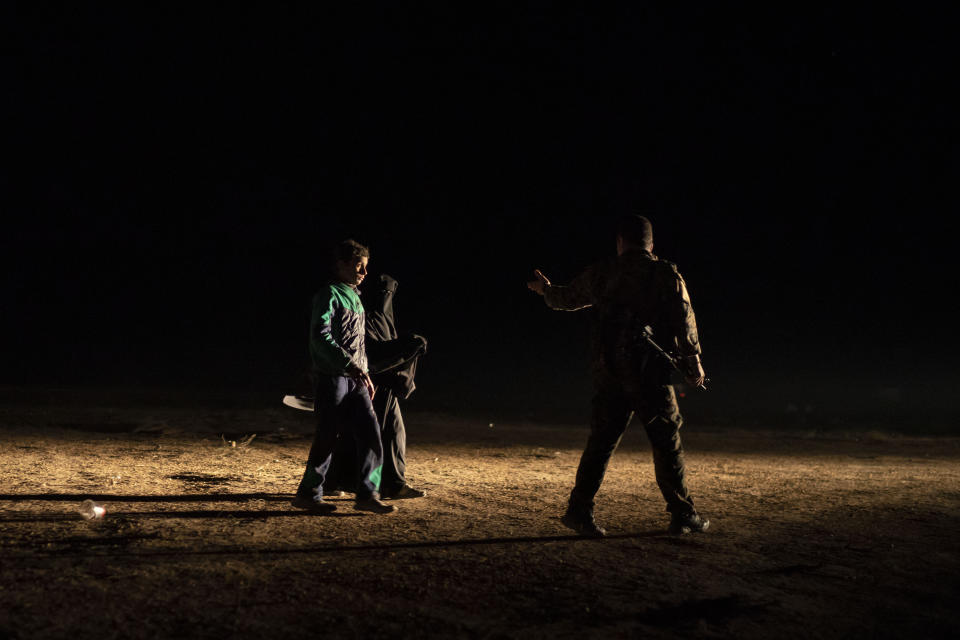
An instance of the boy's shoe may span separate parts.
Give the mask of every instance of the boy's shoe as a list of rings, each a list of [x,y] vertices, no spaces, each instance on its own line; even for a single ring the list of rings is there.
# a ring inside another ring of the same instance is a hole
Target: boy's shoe
[[[354,504],[354,509],[358,511],[365,511],[377,514],[385,514],[394,512],[398,509],[393,505],[389,505],[382,503],[377,497],[371,496],[366,497],[358,497]]]
[[[330,503],[325,502],[322,498],[318,500],[308,496],[297,495],[290,503],[295,507],[305,509],[314,513],[323,515],[328,514],[336,510],[336,506]]]
[[[404,484],[399,490],[385,494],[381,493],[381,498],[388,500],[411,499],[425,497],[426,493],[425,491],[416,489],[408,485]]]
[[[561,523],[573,530],[581,536],[590,537],[603,537],[607,533],[604,529],[596,524],[592,511],[577,510],[569,508],[561,518]]]
[[[668,529],[668,533],[681,535],[691,533],[703,532],[709,527],[710,521],[702,517],[695,512],[690,512],[683,514],[673,514]]]

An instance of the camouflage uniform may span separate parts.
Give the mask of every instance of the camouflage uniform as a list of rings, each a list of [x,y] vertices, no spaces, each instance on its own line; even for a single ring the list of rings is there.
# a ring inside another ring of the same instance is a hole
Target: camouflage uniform
[[[592,357],[596,388],[592,406],[591,431],[577,472],[575,486],[570,497],[570,509],[591,512],[608,463],[632,415],[636,414],[645,426],[653,452],[656,480],[671,513],[680,515],[694,512],[693,501],[686,486],[683,452],[679,431],[682,421],[674,390],[669,381],[670,365],[649,347],[641,335],[645,326],[652,327],[655,340],[665,349],[697,362],[700,352],[695,317],[684,281],[674,264],[660,260],[649,251],[635,249],[591,266],[566,286],[545,286],[544,297],[546,304],[553,309],[570,311],[591,307],[595,309]]]

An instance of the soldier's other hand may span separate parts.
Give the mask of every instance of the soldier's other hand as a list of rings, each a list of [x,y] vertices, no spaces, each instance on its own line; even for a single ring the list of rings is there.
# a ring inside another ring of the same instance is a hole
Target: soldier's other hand
[[[684,364],[686,373],[685,377],[687,382],[693,386],[697,387],[701,387],[705,385],[706,377],[702,364],[697,356],[692,356],[694,357],[687,358]]]
[[[368,391],[371,400],[373,400],[375,393],[375,388],[368,374],[364,374],[362,380],[364,384]]]
[[[527,284],[528,288],[540,295],[544,295],[545,288],[551,284],[549,279],[538,269],[535,269],[534,274],[536,276],[536,280],[528,281]]]

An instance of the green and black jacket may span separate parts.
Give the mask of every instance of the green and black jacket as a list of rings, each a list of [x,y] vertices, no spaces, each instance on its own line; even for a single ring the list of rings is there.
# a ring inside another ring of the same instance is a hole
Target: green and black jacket
[[[310,332],[310,341],[309,348],[314,373],[325,375],[345,375],[351,362],[364,372],[368,371],[367,357],[365,350],[365,316],[363,306],[355,288],[344,283],[334,282],[325,286],[314,296]]]

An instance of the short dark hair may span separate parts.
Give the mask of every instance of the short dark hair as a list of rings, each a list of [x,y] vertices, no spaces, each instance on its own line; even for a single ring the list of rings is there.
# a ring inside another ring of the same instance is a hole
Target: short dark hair
[[[333,254],[334,261],[346,262],[358,257],[363,257],[370,258],[369,248],[352,239],[347,239],[338,243],[335,248]]]
[[[623,238],[623,241],[629,245],[641,247],[647,250],[651,250],[653,246],[653,238],[652,225],[648,219],[641,215],[632,214],[622,216],[619,220],[617,226],[617,235]]]

